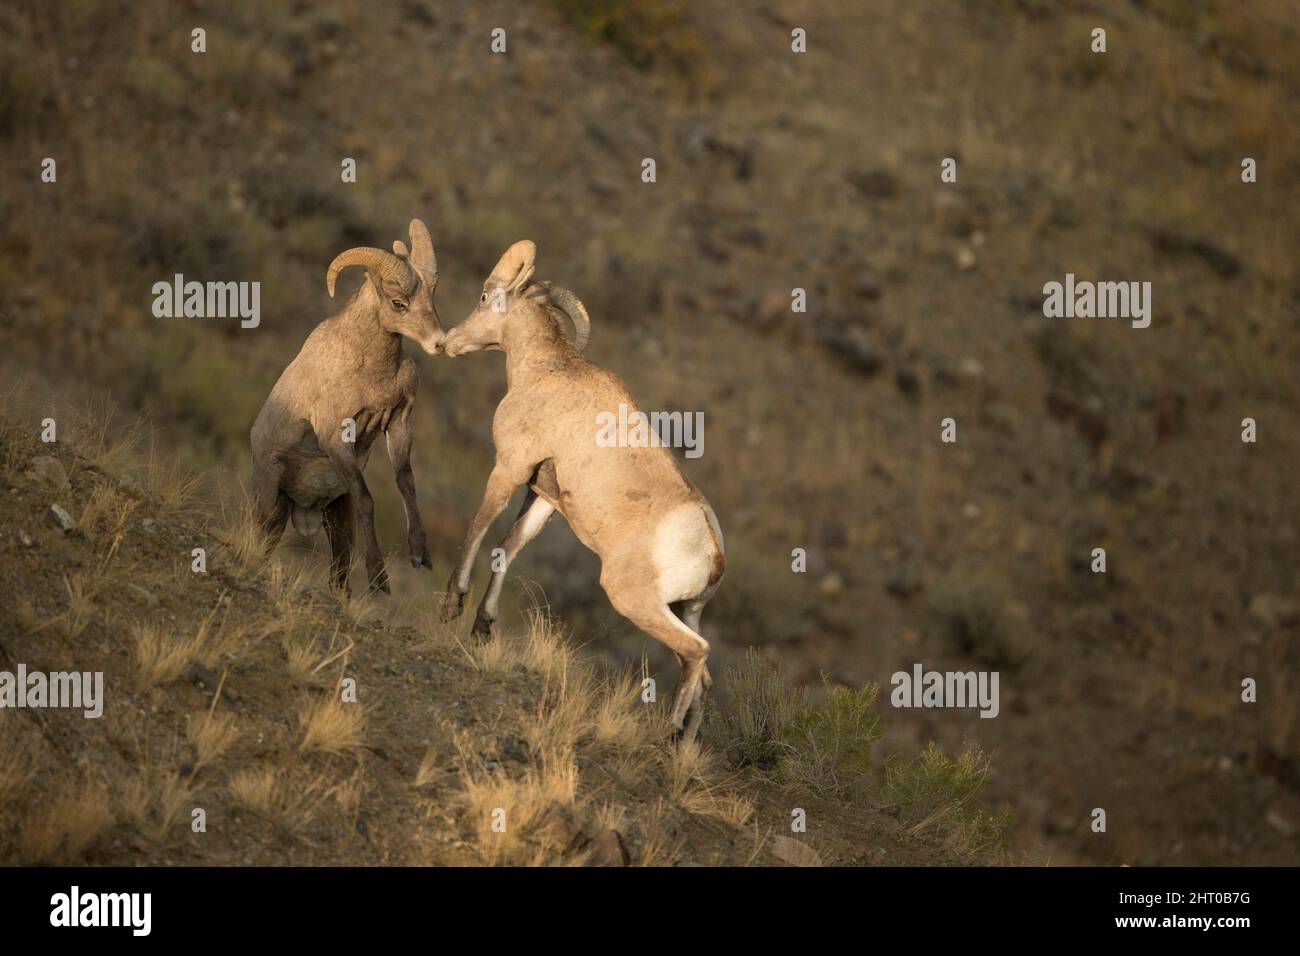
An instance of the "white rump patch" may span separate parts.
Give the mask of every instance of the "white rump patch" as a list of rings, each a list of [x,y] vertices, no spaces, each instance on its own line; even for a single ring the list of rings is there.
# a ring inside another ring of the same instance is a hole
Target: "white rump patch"
[[[715,544],[708,513],[696,503],[686,503],[672,510],[659,524],[655,533],[652,558],[657,574],[660,599],[666,604],[695,597],[707,589],[715,550]]]

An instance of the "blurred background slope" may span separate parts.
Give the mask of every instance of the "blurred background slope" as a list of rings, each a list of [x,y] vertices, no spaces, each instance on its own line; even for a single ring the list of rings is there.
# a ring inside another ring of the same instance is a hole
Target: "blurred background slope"
[[[1300,654],[1297,650],[1298,236],[1297,2],[1183,2],[757,3],[552,0],[471,3],[15,2],[0,8],[0,381],[55,409],[112,396],[122,417],[144,416],[168,450],[213,479],[247,473],[247,431],[267,392],[312,327],[330,312],[323,269],[347,245],[388,245],[415,215],[429,222],[439,256],[444,327],[465,316],[498,254],[520,237],[538,241],[538,275],[575,289],[593,317],[589,358],[622,374],[643,407],[705,412],[705,455],[683,466],[720,514],[731,567],[704,627],[724,663],[750,644],[770,647],[802,681],[881,682],[912,665],[1001,671],[1002,715],[898,710],[888,720],[894,750],[977,739],[995,761],[988,796],[1015,809],[1014,845],[1065,863],[1280,863],[1300,860]],[[443,582],[491,465],[490,414],[506,388],[499,354],[452,360],[423,357],[414,467],[436,562],[434,576],[400,576],[394,592],[430,596]],[[596,562],[557,521],[518,560],[514,605],[528,606],[522,579],[531,579],[594,654],[664,661],[603,599]],[[1153,282],[1154,323],[1042,317],[1042,285],[1070,271],[1081,279]],[[153,318],[151,285],[179,272],[188,279],[262,282],[262,322]],[[369,469],[386,548],[403,541],[400,503],[382,453]],[[1109,834],[1088,832],[1091,808],[1107,808]],[[1244,676],[1259,680],[1259,704],[1239,703]],[[941,158],[958,159],[958,183],[940,184]],[[956,446],[937,441],[943,417],[958,421]],[[788,52],[794,26],[807,29],[809,53]],[[1094,546],[1108,549],[1108,574],[1089,571]],[[507,29],[508,54],[489,53],[494,27]],[[808,574],[790,573],[794,547],[808,549]],[[1089,51],[1093,27],[1107,28],[1108,53]],[[1239,441],[1245,416],[1259,422],[1258,444]],[[1244,156],[1258,160],[1259,182],[1240,182]],[[793,287],[807,289],[808,313],[789,311]],[[57,184],[38,178],[45,156],[58,159]],[[190,52],[190,30],[207,30],[207,53]],[[358,182],[339,181],[344,157],[357,159]],[[657,160],[657,183],[640,182],[642,158]]]

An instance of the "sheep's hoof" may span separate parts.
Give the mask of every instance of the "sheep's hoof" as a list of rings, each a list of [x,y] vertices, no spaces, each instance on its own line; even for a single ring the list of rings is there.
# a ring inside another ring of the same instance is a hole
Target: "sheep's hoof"
[[[472,634],[475,638],[484,639],[490,639],[493,625],[493,620],[480,613],[476,617],[472,630]]]
[[[432,564],[429,555],[426,553],[421,556],[412,556],[410,559],[412,568],[418,570],[421,568],[432,570]]]
[[[463,596],[459,592],[449,591],[444,595],[444,601],[440,617],[443,624],[452,624],[458,619],[463,609]]]
[[[372,594],[380,592],[391,595],[391,592],[386,570],[381,567],[377,573],[370,575],[369,580],[369,590]]]

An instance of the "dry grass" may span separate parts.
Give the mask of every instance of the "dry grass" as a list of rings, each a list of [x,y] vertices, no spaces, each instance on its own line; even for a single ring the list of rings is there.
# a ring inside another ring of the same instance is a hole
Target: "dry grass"
[[[670,804],[664,800],[658,800],[644,815],[640,825],[640,841],[639,854],[635,862],[639,866],[647,867],[672,866],[681,856],[685,840],[667,823],[672,812]]]
[[[302,736],[299,745],[299,750],[304,753],[316,752],[339,755],[356,752],[364,745],[366,722],[364,709],[360,703],[348,703],[341,700],[336,691],[333,695],[309,699],[300,710],[299,723]]]
[[[484,673],[507,673],[520,666],[533,673],[547,675],[570,666],[572,655],[563,628],[545,613],[543,608],[535,605],[528,611],[526,630],[523,635],[506,635],[498,628],[488,640],[467,645],[457,640],[471,666]],[[466,604],[473,607],[472,595],[467,595]]]
[[[156,516],[180,518],[189,515],[200,502],[200,494],[203,483],[200,476],[185,468],[173,457],[159,455],[156,445],[151,444],[148,457],[140,468],[141,485],[153,503]]]
[[[127,739],[134,754],[135,770],[118,789],[116,804],[120,818],[155,843],[163,843],[193,804],[190,786],[197,771],[197,766],[187,775],[181,770],[185,762],[180,738],[174,735],[166,735],[159,744],[143,734],[140,726],[131,726],[127,733]]]
[[[179,679],[193,663],[197,662],[203,652],[211,615],[197,632],[189,637],[176,638],[167,626],[154,622],[136,623],[132,629],[131,655],[135,667],[137,688],[145,689]]]
[[[101,401],[89,403],[73,414],[66,440],[77,448],[81,456],[108,474],[126,474],[135,462],[138,448],[143,438],[143,428],[140,421],[134,421],[124,428],[116,428],[113,423],[117,415],[116,405],[108,398]]]
[[[220,499],[220,517],[212,531],[219,544],[218,553],[210,557],[210,564],[213,559],[219,559],[224,566],[246,576],[258,571],[268,560],[265,537],[256,518],[251,498],[241,483],[236,492],[223,494]]]
[[[418,789],[430,785],[443,775],[445,769],[444,756],[438,749],[430,747],[424,754],[418,767],[413,786]]]
[[[66,863],[80,860],[112,827],[114,819],[109,807],[108,793],[102,785],[87,775],[78,780],[63,779],[45,799],[38,802],[24,817],[18,833],[17,847],[20,858],[29,863]]]
[[[195,751],[194,774],[205,768],[210,767],[226,754],[239,738],[239,734],[234,716],[230,714],[219,714],[215,712],[215,703],[219,696],[219,689],[214,695],[214,707],[201,715],[190,715],[187,724],[187,739]]]
[[[335,648],[339,643],[339,628],[337,624],[323,653],[319,648],[313,634],[303,630],[288,631],[282,635],[281,646],[285,656],[286,669],[290,680],[297,686],[319,688],[328,686],[331,682],[325,669],[348,654],[356,645],[349,639],[344,647]]]
[[[527,767],[520,776],[511,776],[499,769],[485,770],[474,754],[462,752],[464,788],[463,805],[483,861],[490,865],[540,865],[562,860],[575,835],[576,811],[579,807],[578,772],[572,751],[553,751],[544,755],[537,765]]]
[[[7,480],[13,480],[24,466],[33,443],[30,433],[32,427],[25,416],[18,410],[18,397],[24,388],[24,382],[20,379],[0,397],[0,475]]]
[[[0,734],[0,809],[24,790],[35,774],[36,766],[35,756],[31,744],[20,738],[9,728],[4,728],[4,732]]]
[[[230,795],[236,804],[288,832],[296,832],[310,823],[330,791],[324,776],[297,781],[272,766],[242,770],[232,776],[228,785]]]
[[[183,676],[192,664],[201,663],[211,667],[224,657],[232,655],[263,634],[263,629],[250,625],[239,626],[231,623],[227,614],[218,623],[217,618],[222,606],[220,600],[201,622],[193,634],[183,637],[176,637],[167,625],[157,622],[139,622],[132,626],[131,656],[135,669],[137,687],[144,689],[171,682]]]
[[[718,821],[734,827],[743,827],[754,815],[755,803],[736,789],[737,775],[722,775],[714,753],[703,748],[696,742],[680,744],[664,751],[663,768],[668,780],[673,801],[685,811],[693,815]]]
[[[56,617],[64,637],[73,638],[79,637],[93,619],[95,608],[96,580],[87,574],[75,574],[64,577],[64,586],[68,596],[68,609]]]
[[[139,502],[120,493],[114,481],[98,479],[81,513],[78,526],[92,543],[106,544],[113,550],[115,542],[119,542],[131,517],[138,508]]]
[[[597,745],[617,750],[633,750],[653,740],[660,729],[654,716],[663,716],[662,710],[655,709],[642,701],[640,679],[634,672],[624,672],[606,680],[600,687],[591,721],[592,737]],[[668,734],[664,721],[663,732],[658,735],[661,740]]]
[[[312,566],[299,562],[292,562],[274,555],[264,570],[263,578],[265,593],[272,603],[278,617],[283,618],[282,627],[291,627],[300,614],[311,612],[303,603],[301,598],[315,576]]]

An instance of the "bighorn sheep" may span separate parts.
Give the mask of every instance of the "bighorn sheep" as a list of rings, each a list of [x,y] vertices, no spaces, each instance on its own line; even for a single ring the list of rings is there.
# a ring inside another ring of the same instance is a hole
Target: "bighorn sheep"
[[[273,550],[289,518],[301,534],[314,535],[324,525],[332,549],[331,576],[334,586],[348,594],[355,524],[360,524],[370,591],[390,591],[374,527],[372,498],[363,477],[372,442],[383,431],[406,512],[411,565],[431,569],[410,461],[412,442],[411,418],[418,381],[416,365],[403,351],[402,336],[412,338],[429,354],[441,353],[444,336],[433,300],[438,278],[436,258],[428,229],[419,219],[410,222],[411,251],[400,240],[393,243],[394,254],[376,248],[356,247],[339,254],[329,266],[325,280],[332,299],[339,272],[354,264],[365,267],[366,279],[342,311],[320,323],[279,378],[251,430],[253,467],[252,488],[256,516]]]
[[[700,612],[717,589],[725,568],[722,536],[715,514],[664,447],[601,447],[597,441],[598,414],[635,404],[621,379],[580,357],[591,328],[585,308],[571,291],[532,280],[536,247],[531,241],[520,241],[507,250],[486,281],[477,308],[448,334],[443,346],[450,357],[489,348],[506,352],[507,393],[497,407],[492,426],[497,459],[447,589],[444,617],[451,620],[461,612],[474,560],[486,533],[518,487],[528,486],[522,509],[501,546],[507,566],[557,509],[568,521],[578,538],[602,559],[600,582],[616,611],[675,652],[682,668],[670,715],[679,738],[693,738],[699,726],[711,680],[706,667],[708,644],[700,633]],[[479,637],[491,632],[506,571],[495,570],[477,613],[474,630]],[[570,345],[559,323],[561,312],[575,325],[576,339]]]

